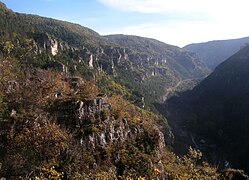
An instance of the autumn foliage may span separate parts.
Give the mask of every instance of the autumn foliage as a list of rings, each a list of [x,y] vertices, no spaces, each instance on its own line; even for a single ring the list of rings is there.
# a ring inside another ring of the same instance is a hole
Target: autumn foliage
[[[108,98],[108,104],[107,109],[95,114],[99,121],[93,121],[94,116],[89,116],[87,123],[83,121],[79,129],[70,127],[59,123],[52,107],[58,102],[81,102],[78,100],[94,100],[101,91],[94,81],[87,81],[81,77],[69,77],[62,73],[49,69],[38,69],[25,66],[14,59],[7,58],[0,61],[0,156],[0,177],[5,177],[8,179],[34,179],[38,180],[49,179],[57,180],[63,179],[156,179],[166,177],[173,179],[183,179],[196,177],[205,178],[209,176],[214,177],[218,177],[215,169],[206,164],[200,165],[196,163],[200,155],[199,151],[190,149],[190,154],[180,158],[169,152],[164,145],[163,136],[155,124],[164,120],[161,116],[155,114],[136,106],[131,102],[125,100],[123,96],[115,94]],[[115,121],[113,129],[118,129],[117,132],[121,131],[124,125],[121,123],[126,122],[127,132],[132,131],[130,135],[130,139],[123,142],[118,142],[94,149],[86,150],[80,142],[80,138],[82,134],[88,135],[91,137],[105,133],[106,127],[110,120]],[[73,115],[77,116],[77,112]]]

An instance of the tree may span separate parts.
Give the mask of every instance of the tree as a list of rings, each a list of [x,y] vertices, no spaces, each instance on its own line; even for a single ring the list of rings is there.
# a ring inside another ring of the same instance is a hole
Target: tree
[[[5,56],[9,56],[14,47],[14,46],[11,41],[6,41],[4,44],[3,49]]]

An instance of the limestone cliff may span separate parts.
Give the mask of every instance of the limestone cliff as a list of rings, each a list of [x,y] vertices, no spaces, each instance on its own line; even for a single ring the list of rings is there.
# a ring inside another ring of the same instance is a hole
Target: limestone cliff
[[[54,105],[55,109],[54,114],[56,118],[58,123],[68,128],[73,131],[76,135],[75,137],[79,138],[79,142],[81,143],[83,148],[88,149],[94,150],[109,145],[115,145],[115,143],[123,143],[130,140],[135,139],[145,133],[144,125],[142,121],[137,124],[131,123],[131,119],[125,118],[115,118],[111,111],[112,107],[107,101],[107,96],[99,96],[94,99],[82,99],[78,100],[72,99],[64,99],[56,101]],[[151,127],[158,136],[158,149],[162,149],[164,146],[164,138],[162,134],[157,127]]]
[[[122,175],[126,168],[119,165],[123,163],[123,154],[118,147],[125,145],[132,145],[146,150],[142,150],[141,153],[147,154],[149,159],[146,160],[147,166],[151,169],[155,168],[159,169],[161,173],[160,177],[163,179],[166,177],[161,161],[162,153],[165,149],[164,135],[156,126],[151,124],[148,126],[148,122],[141,120],[137,122],[130,118],[132,117],[118,117],[113,114],[113,110],[111,104],[109,104],[107,96],[101,94],[93,99],[78,99],[70,98],[68,99],[60,98],[55,101],[51,112],[59,125],[69,130],[84,152],[85,151],[96,153],[107,148],[114,152],[110,155],[112,163],[116,166],[116,171]],[[95,166],[101,166],[101,162],[93,164]]]

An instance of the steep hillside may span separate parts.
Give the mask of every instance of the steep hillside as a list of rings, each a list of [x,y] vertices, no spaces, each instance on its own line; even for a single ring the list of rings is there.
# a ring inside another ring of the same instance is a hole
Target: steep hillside
[[[213,141],[220,146],[228,159],[237,167],[245,169],[249,171],[248,157],[249,145],[248,141],[249,135],[249,128],[248,124],[249,114],[248,104],[249,100],[249,84],[248,80],[249,74],[249,47],[247,46],[234,55],[219,66],[216,69],[210,76],[194,89],[193,94],[195,107],[195,111],[199,116],[196,129],[202,134]],[[204,130],[208,128],[208,131]]]
[[[1,45],[2,57],[10,55],[15,57],[34,67],[53,68],[63,71],[65,73],[80,74],[89,79],[95,79],[101,87],[108,87],[110,84],[104,84],[107,77],[112,79],[114,82],[126,87],[125,95],[142,106],[146,104],[151,107],[154,102],[162,101],[163,97],[167,92],[167,88],[173,86],[183,79],[202,77],[208,73],[208,69],[203,65],[195,55],[177,47],[171,46],[158,41],[140,37],[128,36],[113,36],[103,37],[94,31],[79,25],[37,16],[17,13],[11,11],[2,5],[1,17],[0,21]],[[129,39],[129,41],[123,41],[121,37]],[[8,47],[13,46],[7,51]]]
[[[142,59],[141,65],[146,65],[145,60],[155,62],[153,63],[159,67],[157,68],[164,67],[168,67],[174,71],[181,79],[185,79],[205,76],[209,71],[200,61],[195,54],[175,46],[169,45],[154,39],[145,38],[136,36],[116,35],[110,35],[106,38],[112,41],[115,43],[127,48],[131,49],[138,54],[143,54],[141,55],[147,56],[147,59]],[[159,71],[160,74],[160,70]]]
[[[186,49],[192,52],[195,52],[207,66],[211,69],[213,69],[222,62],[237,52],[243,47],[249,43],[249,37],[245,37],[245,38],[236,39],[228,40],[221,40],[213,41],[202,43],[191,44],[184,47]]]
[[[248,104],[249,100],[249,84],[248,80],[249,74],[249,46],[246,46],[237,53],[225,61],[216,68],[214,72],[193,89],[192,91],[184,93],[179,97],[174,97],[167,102],[167,109],[171,114],[170,121],[177,118],[181,127],[186,126],[189,128],[185,132],[189,132],[192,142],[197,146],[201,146],[216,162],[228,160],[232,167],[240,168],[249,172],[249,159],[248,155],[249,149],[249,145],[248,141],[249,135],[249,120],[249,108]],[[192,133],[196,134],[196,141],[194,141],[193,134]]]
[[[131,87],[136,92],[140,92],[145,98],[145,103],[152,103],[159,102],[163,100],[163,95],[168,94],[169,88],[176,86],[180,82],[186,79],[190,79],[201,78],[208,74],[209,70],[200,62],[196,55],[174,46],[168,45],[159,41],[152,39],[135,36],[119,35],[111,35],[106,37],[107,39],[121,46],[132,50],[129,54],[129,59],[132,63],[132,68],[130,68],[129,74],[121,69],[117,70],[117,74],[121,74],[122,79],[126,78],[125,82],[128,83],[126,86]]]

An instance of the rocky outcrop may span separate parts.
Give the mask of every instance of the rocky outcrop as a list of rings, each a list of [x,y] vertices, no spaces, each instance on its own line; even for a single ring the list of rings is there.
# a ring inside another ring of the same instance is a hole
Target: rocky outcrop
[[[107,103],[107,97],[101,93],[99,96],[93,99],[59,99],[55,102],[53,112],[59,124],[63,127],[69,130],[82,149],[89,152],[97,154],[109,149],[111,161],[114,165],[116,170],[116,174],[122,175],[125,168],[127,167],[123,167],[124,156],[124,152],[127,153],[140,150],[147,157],[146,161],[142,162],[147,168],[161,172],[156,176],[163,180],[167,177],[164,171],[164,167],[162,162],[163,154],[165,147],[164,134],[154,125],[145,126],[144,122],[135,122],[128,118],[117,118],[112,113],[112,106]],[[92,165],[96,168],[101,165],[97,162]],[[132,146],[132,150],[128,148]]]
[[[57,55],[58,51],[58,42],[55,40],[50,41],[51,43],[51,52],[53,56]]]
[[[131,128],[127,122],[127,119],[123,119],[122,121],[117,121],[114,119],[106,119],[105,126],[102,131],[89,134],[90,135],[83,135],[80,139],[80,143],[87,149],[94,149],[102,147],[102,148],[106,146],[107,145],[112,145],[117,142],[122,143],[126,141],[131,139],[139,133],[141,132],[140,128],[139,127],[135,127]]]
[[[59,47],[60,47],[57,40],[54,38],[53,38],[48,34],[42,34],[37,37],[38,39],[36,40],[40,46],[41,47],[47,52],[50,52],[53,56],[57,55],[59,51]]]
[[[55,109],[54,113],[59,124],[63,125],[73,131],[80,143],[84,149],[92,150],[104,147],[108,145],[113,145],[116,143],[122,143],[133,140],[139,136],[142,136],[145,131],[142,123],[134,125],[130,124],[128,118],[116,119],[111,115],[111,105],[107,103],[107,97],[104,95],[100,95],[94,99],[89,99],[77,100],[71,99],[65,100],[58,100],[55,104]],[[162,133],[155,127],[151,127],[157,132],[158,140],[158,149],[162,150],[164,147],[164,137]]]
[[[100,113],[104,111],[109,111],[110,106],[106,101],[104,97],[98,97],[95,99],[81,99],[83,100],[68,99],[58,100],[55,104],[56,111],[55,112],[57,118],[59,123],[62,124],[75,128],[78,127],[82,127],[88,121],[92,122],[93,123],[100,119]],[[73,83],[74,82],[74,78],[72,78]]]

